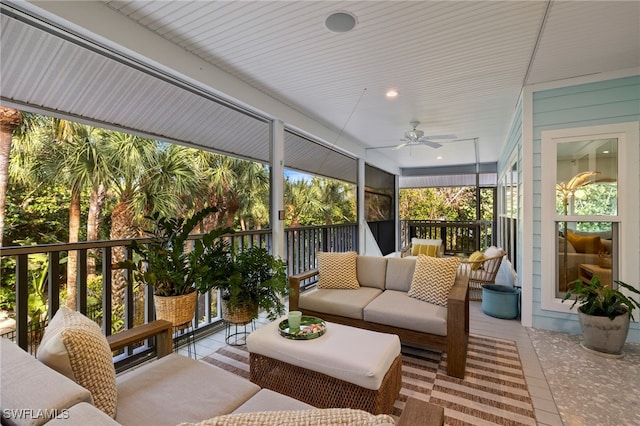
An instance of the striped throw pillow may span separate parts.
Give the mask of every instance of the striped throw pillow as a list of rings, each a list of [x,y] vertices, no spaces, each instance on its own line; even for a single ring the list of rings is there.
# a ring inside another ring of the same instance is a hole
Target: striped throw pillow
[[[458,257],[440,258],[421,255],[416,258],[416,264],[412,281],[408,296],[431,303],[446,307],[449,293],[455,282],[457,269],[460,261]]]
[[[357,252],[319,252],[317,255],[318,261],[319,273],[318,288],[331,289],[358,289],[360,286],[357,277]]]

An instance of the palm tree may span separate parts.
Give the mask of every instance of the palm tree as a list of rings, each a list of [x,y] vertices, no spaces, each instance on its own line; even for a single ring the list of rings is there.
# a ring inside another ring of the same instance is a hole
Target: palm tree
[[[207,152],[198,152],[198,159],[201,168],[205,173],[207,200],[208,205],[218,207],[220,213],[211,215],[205,222],[203,233],[219,227],[236,228],[236,216],[241,212],[249,212],[251,205],[257,202],[263,202],[264,198],[258,194],[263,194],[269,189],[269,175],[267,169],[261,164],[240,159]]]
[[[116,204],[111,214],[111,223],[110,238],[114,240],[134,238],[141,235],[140,227],[143,217],[159,211],[162,216],[168,217],[184,215],[192,207],[193,201],[201,198],[198,192],[202,186],[202,173],[198,167],[198,163],[194,161],[195,151],[181,146],[165,144],[156,141],[122,133],[111,132],[105,147],[112,172],[112,178],[109,192],[115,199]],[[113,276],[113,291],[112,299],[113,307],[124,303],[124,292],[127,282],[123,270],[115,270]],[[124,247],[113,248],[113,263],[120,262],[126,259]]]
[[[105,180],[109,173],[109,168],[100,147],[101,133],[100,129],[82,124],[50,117],[49,123],[54,142],[50,147],[51,151],[50,159],[53,163],[51,168],[54,172],[55,181],[64,181],[70,189],[71,194],[69,208],[69,243],[78,242],[80,233],[81,219],[81,200],[83,192],[88,188],[97,188],[101,180]],[[72,309],[76,309],[77,255],[77,251],[69,251],[67,263],[67,293],[66,306]]]
[[[22,119],[22,115],[20,111],[9,107],[0,106],[0,247],[1,247],[4,233],[5,211],[6,197],[9,174],[9,164],[13,132],[21,123]]]
[[[335,180],[315,177],[312,180],[312,185],[318,188],[321,205],[321,213],[324,224],[329,225],[337,221],[342,222],[355,220],[355,212],[350,203],[355,201],[351,188],[346,184]]]
[[[309,220],[322,208],[319,186],[310,185],[304,180],[300,180],[292,182],[287,178],[285,181],[285,208],[287,217],[290,222],[289,226],[295,227],[308,224]]]

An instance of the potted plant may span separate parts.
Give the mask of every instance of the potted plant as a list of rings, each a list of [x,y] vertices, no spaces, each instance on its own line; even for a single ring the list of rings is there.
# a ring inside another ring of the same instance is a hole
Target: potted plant
[[[208,256],[210,260],[211,272],[209,282],[221,292],[222,317],[233,324],[245,324],[257,317],[259,309],[266,310],[268,319],[273,320],[286,312],[286,308],[281,299],[288,294],[288,289],[285,262],[271,255],[265,248],[254,246],[235,253],[229,253],[226,257],[218,254]]]
[[[189,235],[206,216],[217,211],[216,207],[210,207],[201,210],[188,218],[166,218],[157,213],[148,217],[153,222],[154,228],[148,232],[153,238],[147,243],[132,242],[131,248],[138,256],[137,260],[129,260],[118,263],[116,267],[132,270],[136,281],[154,288],[154,302],[157,318],[169,320],[175,325],[185,324],[193,319],[198,292],[205,292],[212,288],[207,282],[207,278],[214,273],[210,270],[214,266],[203,262],[203,256],[210,256],[215,252],[222,252],[226,250],[224,243],[219,241],[221,236],[232,232],[230,228],[215,229],[203,236],[201,240],[194,240],[193,247],[189,249],[186,243]]]
[[[578,280],[574,281],[564,297],[563,302],[575,296],[571,309],[579,302],[578,313],[583,335],[583,341],[582,346],[588,349],[614,357],[622,356],[622,349],[625,343],[628,332],[630,319],[633,319],[633,310],[640,307],[639,302],[617,290],[602,284],[598,276],[594,275],[588,283]],[[621,281],[614,281],[617,285],[624,288],[633,293],[640,295],[640,291]]]

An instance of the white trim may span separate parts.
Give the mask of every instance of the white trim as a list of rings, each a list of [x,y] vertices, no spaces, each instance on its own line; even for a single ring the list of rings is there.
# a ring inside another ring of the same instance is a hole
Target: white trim
[[[640,67],[634,67],[626,69],[593,74],[548,82],[537,83],[526,86],[531,88],[533,92],[555,89],[578,85],[610,80],[635,76],[640,75]]]
[[[637,186],[640,180],[639,169],[640,121],[545,131],[541,133],[542,143],[541,152],[543,164],[556,164],[556,144],[587,138],[618,138],[618,216],[607,216],[599,219],[620,223],[618,236],[620,245],[619,268],[619,279],[637,287],[639,281],[640,243],[638,239],[638,230],[640,202]],[[555,192],[544,188],[555,188],[556,176],[556,166],[547,168],[541,179],[541,248],[556,247],[554,225],[559,218],[556,212]],[[563,304],[560,298],[556,298],[555,283],[555,250],[542,250],[542,281],[541,285],[542,309],[560,312],[570,312],[570,304]],[[586,216],[566,216],[567,221],[596,220],[600,217]]]
[[[518,210],[519,214],[518,220],[521,230],[520,237],[521,257],[522,261],[519,267],[518,277],[521,288],[521,322],[524,327],[533,327],[533,230],[533,175],[533,89],[528,86],[523,88],[522,101],[522,157],[521,161],[522,179],[520,183],[522,194],[522,204]]]

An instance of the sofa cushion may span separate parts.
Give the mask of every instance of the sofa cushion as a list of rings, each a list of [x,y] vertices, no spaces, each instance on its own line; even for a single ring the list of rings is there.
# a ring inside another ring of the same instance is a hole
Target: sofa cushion
[[[318,252],[317,255],[319,274],[318,272],[318,287],[328,289],[357,289],[360,285],[357,278],[357,252]]]
[[[263,388],[239,407],[232,412],[237,413],[241,413],[263,411],[292,410],[314,409],[315,407],[309,404],[271,390]]]
[[[388,325],[405,329],[414,330],[420,332],[443,336],[447,336],[447,308],[439,305],[431,304],[408,296],[407,292],[401,291],[387,290],[364,308],[364,320],[368,322]]]
[[[48,426],[119,426],[119,423],[89,403],[83,402],[72,406],[68,409],[64,411],[57,417],[46,424]]]
[[[175,425],[181,422],[195,422],[212,417],[232,412],[260,390],[258,386],[234,374],[217,367],[173,353],[118,376],[118,408],[116,421],[124,425]]]
[[[2,425],[40,425],[50,420],[47,416],[35,417],[20,417],[12,415],[10,410],[17,409],[33,409],[35,413],[39,410],[46,410],[50,413],[62,413],[67,408],[82,402],[92,403],[91,393],[70,379],[40,362],[8,339],[0,338],[0,383],[2,387],[0,391]]]
[[[600,253],[603,249],[599,236],[595,235],[589,236],[578,235],[568,230],[567,235],[567,239],[575,249],[579,253],[586,253],[595,254]]]
[[[46,328],[40,345],[37,354],[38,359],[45,364],[68,377],[91,392],[95,406],[113,418],[116,414],[117,392],[112,353],[109,345],[99,326],[94,322],[80,313],[61,306]]]
[[[385,280],[387,264],[387,259],[383,257],[369,256],[357,256],[357,279],[360,285],[366,287],[372,287],[381,289],[385,289]]]
[[[416,263],[416,258],[387,258],[387,266],[385,283],[386,289],[408,292],[410,288]]]
[[[448,297],[449,293],[455,282],[456,273],[459,265],[460,259],[456,257],[444,258],[436,258],[420,255],[417,259],[411,287],[408,292],[408,296],[431,303],[437,304],[443,306],[447,306]]]
[[[393,418],[386,414],[374,415],[362,410],[347,408],[328,408],[326,409],[303,410],[269,411],[246,413],[230,414],[208,419],[197,424],[185,423],[178,426],[240,426],[263,425],[305,425],[322,426],[359,425],[363,426],[386,425],[395,425]]]
[[[362,319],[362,310],[374,299],[383,292],[380,289],[371,287],[361,287],[355,290],[339,289],[312,289],[301,293],[299,297],[299,307],[302,311],[309,310],[347,317],[357,319]]]

